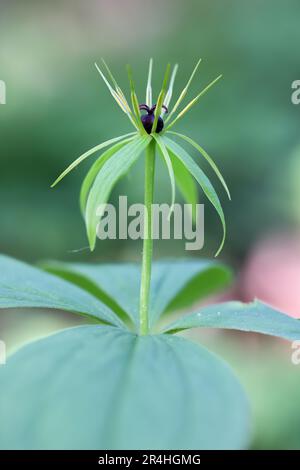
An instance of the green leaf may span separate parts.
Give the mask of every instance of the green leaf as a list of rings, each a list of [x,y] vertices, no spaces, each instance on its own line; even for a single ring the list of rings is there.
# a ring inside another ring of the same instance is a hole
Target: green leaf
[[[131,138],[123,140],[123,141],[118,143],[104,152],[94,163],[87,174],[83,182],[81,187],[80,198],[80,207],[83,214],[84,214],[87,200],[90,189],[97,175],[104,164],[109,158],[126,144],[135,137],[131,137]]]
[[[105,209],[105,205],[113,188],[119,179],[126,174],[141,154],[144,151],[151,140],[151,136],[138,136],[131,142],[127,143],[127,145],[119,150],[112,156],[105,163],[98,174],[90,191],[86,205],[85,218],[90,248],[93,251],[95,247],[96,239],[96,233],[97,225],[103,214]],[[98,210],[101,204],[101,210]]]
[[[118,326],[124,326],[120,320],[107,306],[84,290],[62,279],[9,257],[0,255],[0,308],[46,308],[63,310],[86,316]]]
[[[181,260],[154,262],[152,272],[150,310],[150,319],[152,327],[164,312],[173,311],[190,307],[193,303],[226,287],[230,284],[232,277],[231,271],[224,265],[217,261],[188,259]],[[139,329],[139,300],[140,278],[140,266],[136,264],[125,263],[121,264],[100,264],[66,263],[52,261],[42,263],[43,268],[76,284],[96,296],[122,317],[126,313]]]
[[[170,333],[192,328],[202,327],[221,328],[260,333],[268,335],[276,336],[290,340],[300,340],[300,322],[286,315],[259,301],[255,301],[249,304],[244,304],[240,302],[230,302],[204,307],[197,312],[182,317],[167,327],[164,331]]]
[[[0,414],[1,418],[0,445],[2,449],[220,449],[244,448],[248,442],[249,420],[248,404],[243,391],[227,365],[203,348],[182,338],[166,335],[140,337],[113,327],[105,326],[83,326],[66,330],[42,340],[27,345],[9,359],[6,366],[0,368]]]
[[[153,267],[153,272],[150,297],[150,324],[153,326],[164,312],[171,312],[191,307],[193,303],[226,287],[230,284],[232,277],[231,271],[221,263],[209,260],[194,260],[177,260],[173,262],[168,261],[155,263]]]
[[[187,204],[191,205],[191,216],[194,223],[196,220],[196,206],[198,202],[198,195],[197,186],[194,178],[186,168],[181,161],[172,154],[170,156],[175,177],[176,184],[184,199]]]
[[[71,165],[69,165],[67,169],[62,172],[61,174],[54,182],[51,186],[51,188],[58,184],[64,177],[83,161],[90,156],[96,152],[117,142],[127,138],[127,137],[132,136],[137,133],[133,132],[135,133],[131,133],[120,136],[106,141],[94,147],[83,154],[74,161],[73,161]]]
[[[162,138],[169,151],[171,151],[184,165],[187,169],[194,177],[198,182],[205,194],[212,204],[216,210],[220,218],[222,224],[223,232],[223,236],[218,250],[215,256],[219,254],[223,247],[226,235],[226,228],[225,219],[222,207],[219,198],[210,181],[198,165],[194,161],[190,155],[180,146],[176,143],[167,137],[163,136]]]
[[[139,298],[140,276],[140,266],[134,263],[112,264],[104,264],[67,263],[56,261],[45,261],[39,265],[44,269],[71,282],[88,291],[107,305],[122,318],[125,316],[129,317],[138,329],[139,323]]]
[[[230,201],[231,198],[230,193],[227,185],[222,175],[217,166],[213,160],[203,148],[189,137],[182,134],[176,132],[170,131],[169,133],[177,136],[191,144],[206,160],[212,168],[218,177],[226,192]]]
[[[163,141],[159,135],[155,134],[153,136],[158,146],[160,152],[166,164],[168,170],[171,186],[171,205],[170,207],[169,218],[172,213],[174,208],[175,200],[176,189],[175,188],[175,177],[173,168],[171,160],[166,147]]]

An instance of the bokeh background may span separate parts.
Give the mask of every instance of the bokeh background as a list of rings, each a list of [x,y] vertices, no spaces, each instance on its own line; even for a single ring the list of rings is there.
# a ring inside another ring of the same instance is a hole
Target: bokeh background
[[[180,129],[200,143],[213,156],[223,172],[232,193],[232,203],[222,197],[228,225],[228,236],[221,258],[233,266],[236,272],[236,282],[224,296],[246,300],[259,297],[295,317],[300,317],[300,188],[300,140],[299,129],[300,107],[291,103],[291,83],[300,77],[299,55],[300,33],[300,4],[298,0],[225,0],[160,0],[144,1],[138,0],[34,1],[0,0],[0,78],[7,84],[7,105],[0,105],[0,252],[31,262],[47,258],[74,261],[140,260],[141,246],[139,242],[111,241],[99,243],[93,255],[88,251],[85,231],[78,204],[79,186],[91,162],[86,162],[69,176],[54,190],[49,189],[51,182],[75,157],[101,141],[129,131],[128,121],[112,100],[92,64],[103,56],[108,61],[122,85],[128,90],[124,65],[132,63],[139,96],[143,97],[149,57],[154,57],[154,88],[158,91],[166,62],[180,63],[175,92],[179,92],[198,58],[204,59],[190,92],[191,97],[220,72],[225,78],[181,121]],[[254,419],[252,448],[300,448],[300,366],[291,365],[291,346],[286,342],[250,335],[208,332],[199,339],[231,362],[251,396]],[[6,342],[10,351],[26,340],[75,323],[72,317],[42,312],[22,313],[11,311],[0,315],[0,335]],[[221,236],[221,227],[208,203],[205,207],[205,247],[200,253],[184,252],[184,242],[156,242],[155,257],[213,256]],[[128,194],[130,202],[141,201],[144,170],[141,161],[115,190],[111,199],[116,201],[119,194]],[[156,196],[158,201],[170,201],[170,189],[166,171],[161,164],[157,171]],[[221,196],[223,189],[216,184]]]

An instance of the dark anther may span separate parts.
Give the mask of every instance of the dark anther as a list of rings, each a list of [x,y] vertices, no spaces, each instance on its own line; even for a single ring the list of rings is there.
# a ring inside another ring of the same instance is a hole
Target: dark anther
[[[140,106],[139,104],[139,109],[147,112],[147,114],[141,116],[141,120],[146,131],[149,135],[151,133],[155,117],[155,113],[154,112],[156,108],[156,104],[150,108],[145,104],[141,104]],[[156,128],[155,132],[157,133],[161,132],[164,126],[164,122],[161,116],[159,116],[158,119]],[[168,108],[164,105],[161,107],[167,112],[168,112]]]
[[[154,112],[156,108],[156,104],[154,105],[153,105],[150,111],[151,112],[153,113]],[[162,105],[162,108],[166,111],[164,112],[168,113],[168,108],[164,105]]]
[[[139,105],[139,108],[140,110],[144,110],[148,112],[149,113],[150,113],[150,109],[146,104],[143,104]]]

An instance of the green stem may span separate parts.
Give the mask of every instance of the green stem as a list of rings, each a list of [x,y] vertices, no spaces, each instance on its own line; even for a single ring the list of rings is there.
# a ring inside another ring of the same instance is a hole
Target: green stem
[[[140,335],[146,335],[149,331],[149,320],[148,316],[149,312],[149,301],[151,277],[153,243],[152,236],[152,208],[154,188],[155,160],[155,142],[153,138],[146,151],[145,168],[145,181],[144,204],[145,208],[144,225],[143,255],[142,262],[141,286],[140,289]]]

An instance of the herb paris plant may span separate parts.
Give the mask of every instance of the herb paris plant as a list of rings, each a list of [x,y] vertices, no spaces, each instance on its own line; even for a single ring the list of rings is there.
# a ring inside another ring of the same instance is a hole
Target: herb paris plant
[[[0,367],[0,449],[222,449],[246,447],[249,441],[249,407],[242,388],[227,365],[204,348],[178,336],[178,332],[192,328],[222,328],[260,333],[292,340],[300,338],[300,323],[258,301],[248,304],[230,302],[194,309],[195,302],[229,285],[232,275],[228,268],[216,260],[177,260],[152,263],[151,213],[154,185],[155,151],[157,147],[169,171],[174,202],[176,184],[188,202],[196,203],[195,179],[219,213],[225,231],[224,215],[218,198],[208,178],[185,150],[171,139],[173,135],[191,144],[210,164],[229,195],[227,187],[216,165],[202,148],[188,137],[169,130],[214,82],[207,87],[174,118],[201,61],[196,66],[189,81],[171,111],[170,106],[177,66],[173,70],[167,89],[169,66],[155,108],[153,108],[151,83],[152,65],[150,61],[145,104],[140,107],[148,113],[142,120],[130,69],[131,107],[104,62],[109,79],[99,70],[112,95],[136,129],[135,133],[115,138],[101,144],[81,156],[64,171],[55,184],[89,155],[106,148],[90,169],[81,187],[80,206],[85,218],[91,249],[95,247],[97,218],[96,209],[99,204],[107,201],[113,185],[145,151],[145,203],[148,210],[145,231],[142,270],[135,264],[117,265],[47,262],[36,268],[5,256],[0,256],[0,308],[10,311],[14,309],[46,309],[66,311],[83,317],[85,325],[68,329],[25,346],[12,356],[5,367]],[[170,322],[168,313],[184,309],[191,312]]]
[[[96,67],[113,97],[122,110],[128,117],[136,132],[111,139],[95,147],[78,158],[59,176],[52,186],[54,186],[75,167],[89,156],[106,147],[110,147],[98,159],[91,168],[83,182],[80,197],[81,210],[85,219],[87,233],[91,250],[95,248],[98,223],[104,213],[105,205],[114,186],[121,177],[125,175],[141,155],[146,151],[145,166],[145,193],[144,200],[146,213],[144,227],[144,240],[140,298],[140,334],[147,334],[149,327],[148,314],[152,259],[152,209],[154,186],[156,146],[166,164],[170,178],[172,193],[171,213],[175,202],[175,187],[176,183],[187,203],[195,207],[197,200],[196,180],[219,215],[223,228],[223,237],[217,255],[221,250],[224,243],[226,230],[224,214],[217,194],[208,178],[187,152],[177,143],[172,140],[172,135],[190,143],[208,162],[220,180],[230,198],[229,191],[223,177],[214,162],[204,149],[188,137],[170,130],[179,119],[183,117],[192,106],[220,79],[221,75],[209,84],[172,119],[186,95],[192,80],[198,68],[201,61],[197,63],[187,83],[166,120],[166,127],[164,123],[164,115],[168,113],[178,66],[174,66],[168,86],[171,65],[167,66],[161,90],[158,96],[156,105],[152,101],[152,88],[151,84],[153,63],[151,58],[149,65],[145,104],[139,104],[130,66],[127,67],[131,93],[131,107],[104,60],[102,61],[109,79],[96,63]],[[141,116],[140,111],[148,113]]]

